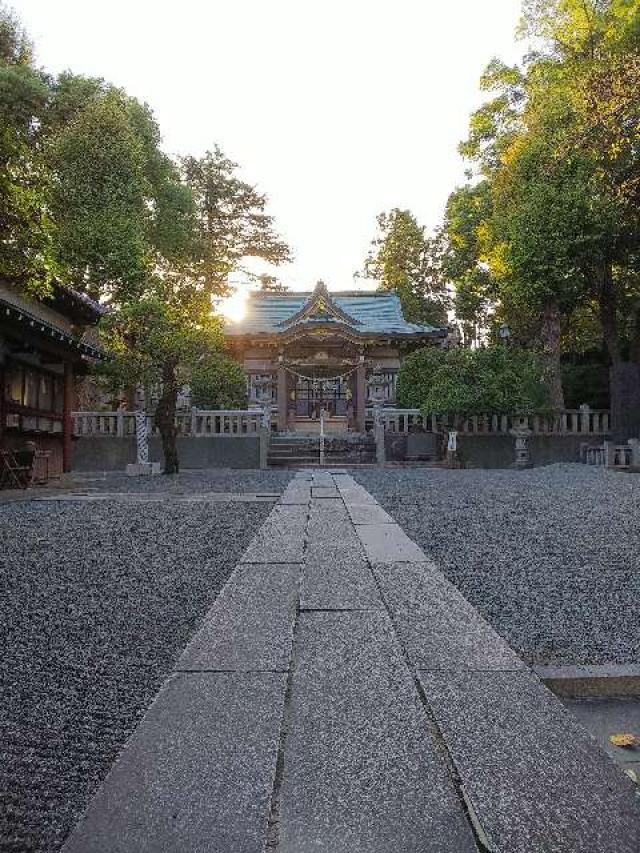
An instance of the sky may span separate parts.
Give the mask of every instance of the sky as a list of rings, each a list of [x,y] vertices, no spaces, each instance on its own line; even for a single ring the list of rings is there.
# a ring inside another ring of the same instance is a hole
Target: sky
[[[309,289],[321,278],[334,290],[354,288],[354,272],[362,268],[380,211],[408,207],[428,230],[438,227],[449,192],[463,180],[465,164],[457,153],[457,143],[465,136],[470,112],[480,104],[479,75],[492,57],[517,62],[525,51],[513,34],[521,11],[519,0],[226,0],[9,0],[35,42],[37,63],[55,73],[65,69],[107,79],[150,104],[161,126],[164,148],[170,153],[199,155],[216,144],[241,166],[241,176],[266,193],[279,230],[292,248],[295,261],[278,269],[279,278],[290,288]]]

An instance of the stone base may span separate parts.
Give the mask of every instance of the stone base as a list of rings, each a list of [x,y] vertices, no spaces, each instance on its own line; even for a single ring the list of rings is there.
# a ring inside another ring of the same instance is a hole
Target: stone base
[[[127,476],[142,476],[159,475],[161,472],[161,466],[159,462],[150,462],[146,463],[134,463],[126,465],[126,472]]]

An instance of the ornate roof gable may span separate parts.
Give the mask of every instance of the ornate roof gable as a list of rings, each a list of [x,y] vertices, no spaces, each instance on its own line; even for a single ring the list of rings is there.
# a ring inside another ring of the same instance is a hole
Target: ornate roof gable
[[[341,309],[333,300],[324,282],[319,281],[311,295],[299,311],[276,325],[283,327],[293,326],[303,322],[338,322],[352,326],[358,326],[360,322]]]

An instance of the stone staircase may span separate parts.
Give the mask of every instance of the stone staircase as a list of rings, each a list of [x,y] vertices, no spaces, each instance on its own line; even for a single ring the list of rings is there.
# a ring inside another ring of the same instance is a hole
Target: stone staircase
[[[320,437],[315,435],[289,434],[271,435],[268,453],[268,467],[296,468],[318,467],[320,463]],[[375,443],[372,436],[353,434],[325,436],[325,452],[324,467],[366,464],[374,464],[376,460],[375,451]]]

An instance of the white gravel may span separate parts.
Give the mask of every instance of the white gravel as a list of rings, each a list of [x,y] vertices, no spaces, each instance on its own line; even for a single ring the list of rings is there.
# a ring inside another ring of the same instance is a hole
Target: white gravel
[[[140,718],[254,534],[271,509],[271,503],[189,503],[168,501],[150,503],[110,502],[0,502],[0,695],[0,852],[57,851]],[[194,489],[198,482],[182,475],[174,480],[174,489]],[[223,491],[241,491],[241,484],[219,480]],[[243,482],[252,490],[263,479],[258,475]],[[140,481],[129,481],[131,488],[140,487]]]
[[[575,464],[561,464],[524,471],[411,469],[362,470],[354,475],[364,485],[526,661],[543,664],[579,664],[636,663],[640,661],[640,476]]]

